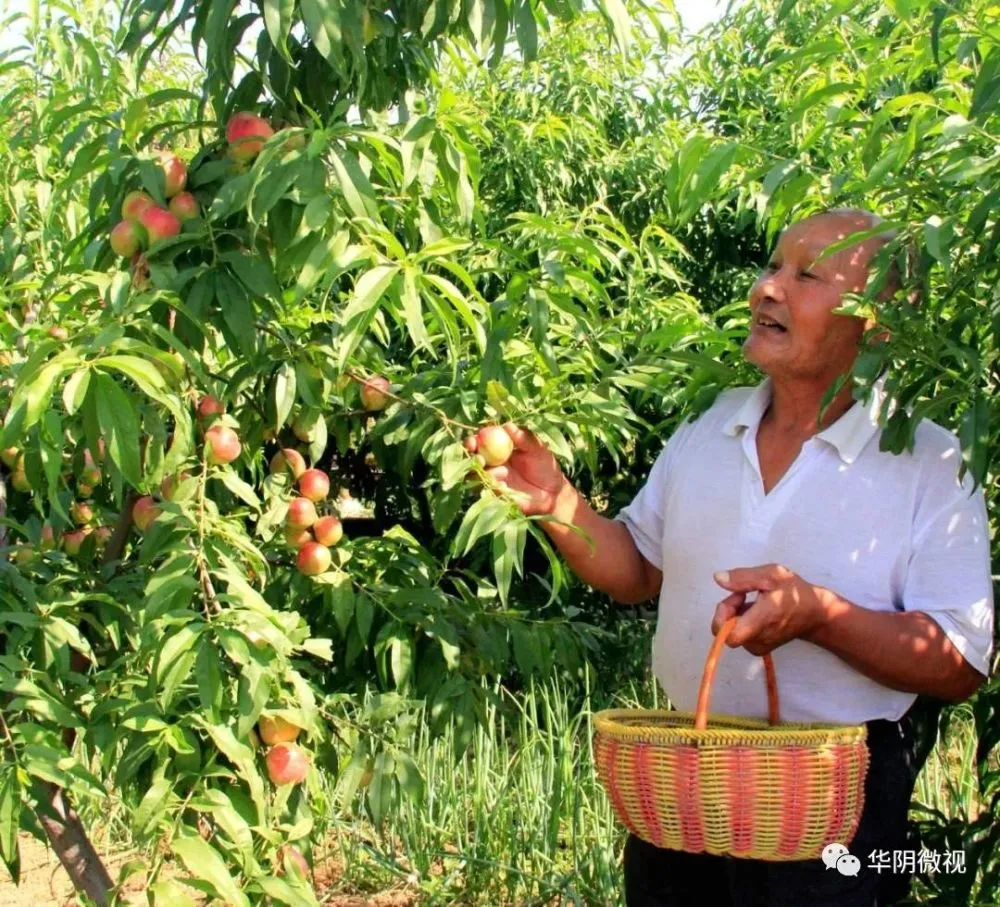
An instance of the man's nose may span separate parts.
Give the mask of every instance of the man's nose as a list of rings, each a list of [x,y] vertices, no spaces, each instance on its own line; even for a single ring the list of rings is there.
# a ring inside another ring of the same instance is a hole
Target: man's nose
[[[757,302],[768,301],[778,303],[784,303],[787,297],[781,271],[763,273],[753,288],[752,299]]]

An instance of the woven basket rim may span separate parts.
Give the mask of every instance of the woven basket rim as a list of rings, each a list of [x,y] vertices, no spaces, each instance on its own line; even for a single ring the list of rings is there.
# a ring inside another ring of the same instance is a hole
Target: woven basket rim
[[[773,727],[766,720],[723,714],[709,715],[710,726],[706,730],[694,731],[694,712],[681,710],[645,709],[606,709],[594,714],[593,723],[596,731],[621,742],[676,743],[732,745],[736,743],[769,746],[819,746],[833,744],[857,744],[866,742],[867,730],[866,725],[840,725],[809,722],[783,722]]]

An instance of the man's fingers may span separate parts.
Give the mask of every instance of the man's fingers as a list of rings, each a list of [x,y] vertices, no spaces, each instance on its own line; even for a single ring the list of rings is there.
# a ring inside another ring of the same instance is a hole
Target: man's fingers
[[[741,647],[755,640],[769,619],[768,609],[758,604],[748,609],[740,615],[727,639],[727,644],[731,647]]]
[[[535,435],[526,429],[521,428],[512,422],[507,422],[502,426],[506,431],[513,441],[516,450],[524,452],[528,452],[545,449],[544,445],[539,441]]]
[[[721,587],[736,592],[769,591],[774,589],[779,581],[777,570],[785,568],[777,568],[773,565],[744,568],[737,568],[718,572],[714,574],[714,579]]]
[[[711,627],[713,635],[717,635],[726,621],[731,617],[736,616],[739,612],[745,600],[745,593],[732,593],[719,603],[714,614]]]

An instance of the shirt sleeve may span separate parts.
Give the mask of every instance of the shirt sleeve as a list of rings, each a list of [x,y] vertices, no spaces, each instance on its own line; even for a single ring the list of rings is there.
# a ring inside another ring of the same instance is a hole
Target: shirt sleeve
[[[658,569],[662,570],[662,542],[664,531],[664,508],[677,451],[692,428],[693,422],[685,422],[672,434],[655,461],[646,482],[631,502],[616,515],[615,520],[622,522],[629,531],[637,547],[644,558]]]
[[[989,676],[993,645],[994,615],[988,520],[984,495],[981,487],[972,493],[972,479],[967,475],[960,486],[954,466],[959,453],[956,448],[954,457],[940,459],[941,474],[932,478],[917,511],[903,597],[903,608],[907,611],[923,611],[933,618],[970,665],[984,675]]]

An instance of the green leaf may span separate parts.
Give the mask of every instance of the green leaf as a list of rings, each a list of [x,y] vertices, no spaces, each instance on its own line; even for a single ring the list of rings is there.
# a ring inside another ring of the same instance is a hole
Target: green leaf
[[[16,884],[19,878],[19,861],[18,834],[20,826],[21,804],[20,788],[15,765],[6,762],[0,774],[0,855]]]
[[[155,830],[155,824],[164,814],[168,806],[169,801],[177,798],[172,796],[174,784],[173,779],[167,777],[162,769],[157,774],[156,778],[143,796],[132,815],[132,825],[136,832],[143,835],[148,834]]]
[[[227,273],[218,273],[216,280],[216,290],[224,321],[229,330],[229,335],[235,342],[243,356],[252,357],[256,344],[255,316],[247,290]]]
[[[632,23],[625,5],[621,0],[598,0],[599,6],[612,27],[615,40],[622,54],[623,58],[627,56]]]
[[[355,598],[352,579],[348,573],[338,573],[325,592],[327,602],[332,611],[340,632],[345,635],[354,615],[355,605]]]
[[[538,38],[538,27],[534,15],[531,0],[512,0],[514,8],[514,22],[517,41],[527,62],[532,62],[537,58]]]
[[[211,886],[213,893],[222,898],[229,904],[241,907],[250,907],[250,902],[242,891],[239,884],[230,874],[223,859],[216,850],[198,836],[181,833],[172,841],[172,852],[179,858],[193,878],[207,883]]]
[[[403,288],[401,296],[405,323],[409,334],[414,345],[419,348],[423,348],[433,353],[433,348],[424,323],[420,299],[416,284],[416,278],[412,270],[406,269],[403,275]]]
[[[203,717],[195,716],[193,720],[208,732],[216,746],[233,764],[242,778],[247,782],[252,798],[260,816],[264,816],[266,812],[265,798],[263,781],[257,769],[253,750],[238,740],[229,726],[208,723]]]
[[[994,44],[980,67],[973,94],[973,98],[970,110],[969,118],[974,119],[984,113],[988,116],[995,114],[996,107],[1000,100],[1000,44]]]
[[[104,356],[95,363],[103,368],[116,370],[130,378],[136,383],[143,392],[155,399],[159,399],[168,388],[161,374],[151,362],[136,356],[118,355]]]
[[[231,468],[226,467],[214,473],[213,476],[218,479],[235,495],[255,510],[259,510],[261,506],[260,500],[254,489],[246,482]]]
[[[291,362],[284,362],[279,368],[275,377],[274,388],[274,396],[276,415],[276,421],[274,427],[276,431],[285,425],[296,401],[296,368]]]
[[[465,556],[479,539],[494,532],[501,527],[509,517],[510,505],[496,497],[491,493],[487,493],[472,506],[466,514],[453,542],[453,552],[458,556]]]
[[[250,255],[234,252],[219,257],[227,262],[239,281],[256,296],[264,299],[275,300],[279,299],[281,295],[281,290],[269,259],[259,255]]]
[[[968,407],[962,415],[959,433],[964,464],[972,474],[974,481],[981,486],[986,480],[990,460],[989,441],[989,402],[978,393],[972,406]]]
[[[91,383],[91,393],[95,396],[98,425],[105,442],[108,455],[131,486],[138,487],[141,481],[139,454],[140,433],[138,416],[131,397],[121,389],[111,377],[102,373],[97,373]]]
[[[355,607],[355,618],[360,637],[363,643],[367,641],[374,618],[374,608],[370,596],[366,594],[362,594],[356,598]]]
[[[271,876],[263,876],[255,878],[254,883],[260,887],[265,894],[277,901],[290,907],[315,907],[319,903],[311,889],[304,884],[296,887],[284,879]]]
[[[330,158],[330,163],[340,185],[347,206],[353,216],[361,218],[369,218],[377,223],[381,223],[375,190],[361,168],[356,157],[350,152],[334,148]]]
[[[395,764],[395,773],[401,789],[414,805],[418,805],[423,802],[425,790],[425,783],[417,765],[411,755],[403,751],[398,751],[396,755]]]
[[[343,40],[341,25],[341,6],[338,0],[300,0],[300,5],[303,23],[317,50],[330,64],[337,73],[345,75],[346,71],[342,50]]]
[[[273,44],[277,48],[284,58],[291,62],[286,45],[287,39],[294,19],[295,7],[295,0],[263,0],[263,13],[265,26]]]
[[[951,219],[943,220],[937,215],[931,215],[924,224],[924,234],[927,251],[942,265],[946,272],[950,273],[951,267],[950,247],[953,239],[953,227]]]
[[[239,850],[245,871],[250,872],[254,866],[253,835],[247,820],[242,816],[229,795],[224,791],[216,789],[206,789],[202,796],[191,803],[194,808],[210,812],[221,829]]]
[[[152,907],[197,907],[197,903],[189,897],[179,883],[172,880],[155,882],[149,889],[149,893],[152,897]]]
[[[397,688],[404,687],[412,674],[414,657],[412,636],[401,627],[394,629],[389,646],[391,667],[394,680]]]
[[[72,374],[64,386],[63,393],[63,403],[68,415],[75,415],[82,405],[89,387],[91,372],[89,368],[82,368]]]
[[[221,711],[223,700],[222,674],[218,649],[206,635],[199,647],[195,665],[195,669],[201,706],[210,721],[217,722]]]
[[[345,335],[341,340],[338,357],[338,369],[342,371],[362,338],[363,333],[375,313],[377,305],[399,272],[399,267],[395,265],[379,265],[364,273],[357,281],[353,295],[341,317],[345,330]]]

